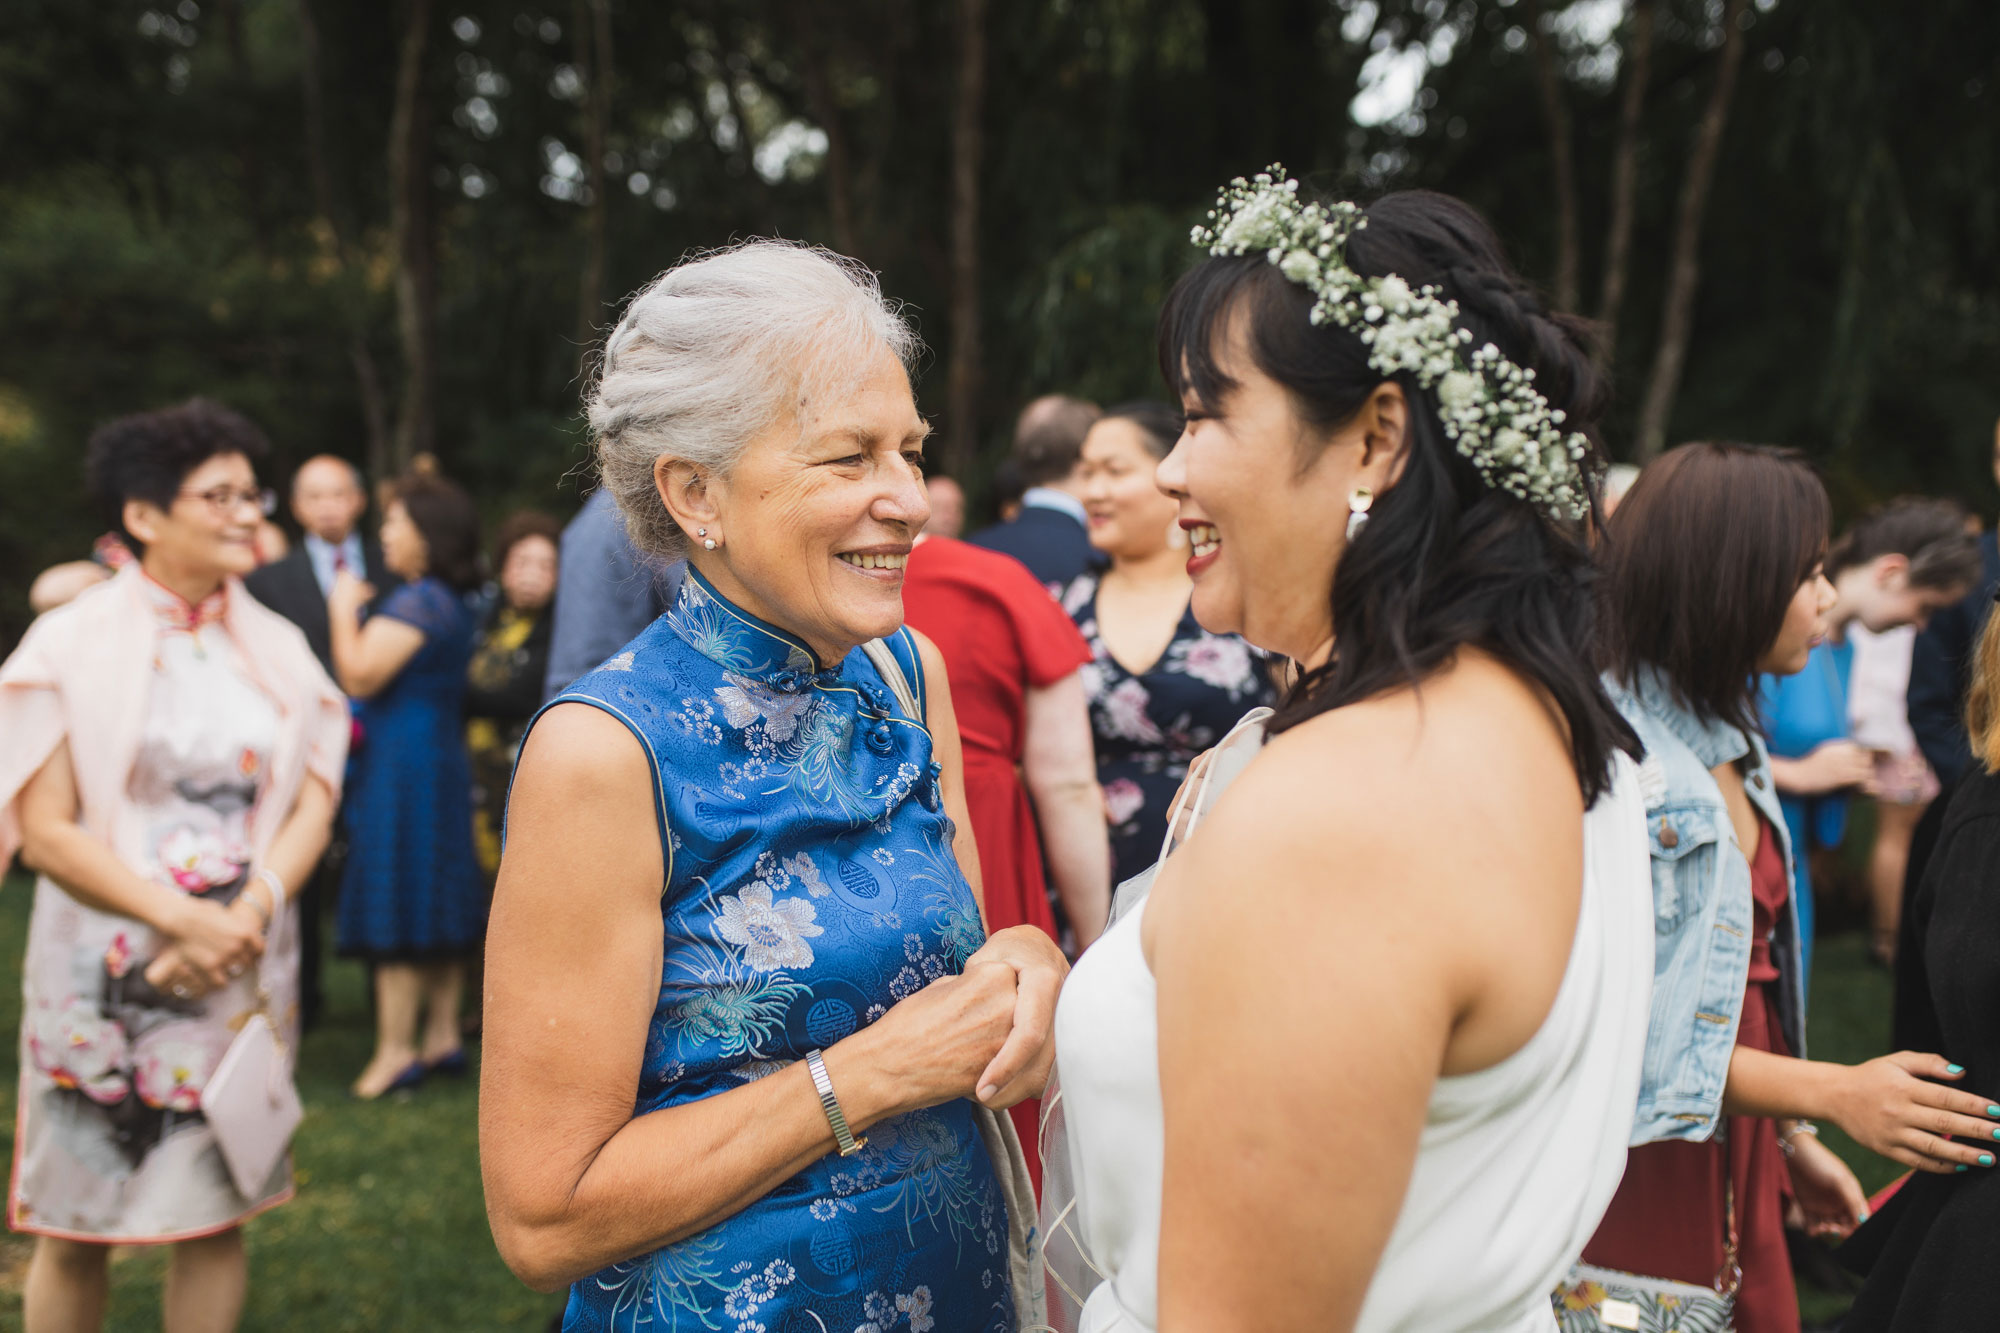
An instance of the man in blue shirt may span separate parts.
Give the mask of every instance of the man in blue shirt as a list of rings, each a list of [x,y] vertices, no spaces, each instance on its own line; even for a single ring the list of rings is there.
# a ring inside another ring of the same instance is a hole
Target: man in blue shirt
[[[1089,542],[1078,477],[1080,452],[1086,435],[1102,414],[1098,406],[1070,396],[1048,395],[1030,402],[1017,421],[1011,457],[1027,485],[1017,517],[984,529],[967,538],[970,543],[1012,556],[1026,566],[1040,582],[1056,591],[1101,562]]]
[[[613,655],[650,623],[671,603],[686,566],[678,562],[661,570],[650,563],[634,547],[609,488],[599,487],[565,528],[561,540],[558,590],[554,600],[550,650],[544,697],[549,700],[567,688],[569,684]]]

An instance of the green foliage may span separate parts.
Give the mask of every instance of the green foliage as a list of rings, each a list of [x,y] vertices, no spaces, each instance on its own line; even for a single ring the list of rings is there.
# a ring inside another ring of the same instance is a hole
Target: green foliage
[[[366,456],[366,418],[353,358],[358,335],[393,410],[403,388],[386,158],[404,6],[310,3],[319,43],[306,42],[298,0],[17,0],[0,12],[0,398],[23,427],[0,443],[0,646],[21,629],[25,583],[41,565],[82,553],[96,527],[75,497],[81,440],[106,417],[206,392],[246,409],[273,435],[279,478],[310,452]],[[550,487],[580,459],[577,412],[587,328],[605,328],[622,296],[689,251],[769,232],[851,248],[912,311],[933,350],[918,387],[926,411],[942,412],[948,339],[956,6],[915,0],[690,0],[670,7],[611,0],[615,63],[601,183],[607,244],[601,306],[579,310],[589,232],[584,5],[463,0],[437,8],[422,69],[430,204],[438,240],[438,453],[494,514],[529,500],[561,511],[575,493]],[[1195,258],[1183,235],[1223,180],[1277,159],[1340,194],[1419,186],[1458,193],[1486,211],[1528,273],[1549,278],[1557,261],[1551,161],[1521,4],[1500,0],[1041,0],[988,7],[980,234],[983,343],[975,481],[1002,453],[1014,408],[1031,393],[1067,387],[1107,398],[1156,393],[1151,320],[1167,284]],[[1803,446],[1824,464],[1842,509],[1910,488],[1958,493],[1984,511],[2000,339],[2000,204],[1989,165],[2000,158],[2000,11],[1990,6],[1885,6],[1864,0],[1756,0],[1708,214],[1694,339],[1669,435],[1768,439]],[[1717,4],[1665,0],[1643,112],[1631,283],[1617,342],[1613,451],[1622,453],[1651,362],[1684,160],[1714,73]],[[1573,132],[1585,311],[1597,307],[1623,71],[1617,0],[1548,0]],[[1421,82],[1407,108],[1354,122],[1355,91],[1420,48]],[[324,172],[309,152],[304,90],[315,69],[325,96]]]

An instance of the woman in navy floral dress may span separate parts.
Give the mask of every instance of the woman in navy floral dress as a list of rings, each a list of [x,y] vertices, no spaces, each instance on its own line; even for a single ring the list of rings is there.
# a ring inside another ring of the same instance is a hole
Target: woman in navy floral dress
[[[1108,571],[1083,575],[1065,590],[1062,601],[1093,651],[1093,662],[1082,669],[1095,737],[1099,778],[1111,827],[1115,883],[1120,883],[1155,863],[1165,835],[1167,811],[1194,758],[1215,744],[1251,708],[1271,704],[1275,692],[1264,659],[1237,636],[1210,634],[1197,623],[1188,605],[1193,583],[1186,573],[1187,542],[1177,523],[1177,503],[1154,486],[1154,470],[1179,435],[1179,416],[1163,405],[1136,404],[1113,409],[1093,427],[1082,449],[1085,501],[1092,544],[1112,558]]]
[[[608,346],[590,410],[606,481],[643,549],[688,559],[687,577],[667,614],[545,708],[529,732],[515,778],[489,940],[480,1136],[489,1214],[503,1257],[534,1286],[570,1285],[565,1330],[728,1330],[732,1333],[1006,1333],[1040,1323],[1039,1278],[1028,1261],[1035,1204],[1004,1108],[1040,1092],[1052,1057],[1048,1020],[1065,966],[1047,934],[1026,925],[986,937],[946,674],[934,646],[901,626],[903,563],[929,512],[920,467],[923,434],[904,368],[913,339],[862,269],[803,246],[755,242],[675,268],[634,300]]]
[[[359,701],[362,738],[355,755],[343,816],[350,838],[338,905],[338,948],[344,956],[366,959],[372,966],[377,1031],[375,1052],[351,1089],[364,1100],[414,1085],[431,1073],[464,1073],[460,1017],[467,960],[477,951],[484,923],[485,895],[473,841],[471,770],[463,733],[463,703],[476,623],[463,594],[477,579],[477,511],[461,489],[440,477],[413,475],[401,480],[385,514],[381,533],[385,562],[404,580],[363,623],[360,612],[374,591],[343,570],[328,601],[333,655],[342,688]]]

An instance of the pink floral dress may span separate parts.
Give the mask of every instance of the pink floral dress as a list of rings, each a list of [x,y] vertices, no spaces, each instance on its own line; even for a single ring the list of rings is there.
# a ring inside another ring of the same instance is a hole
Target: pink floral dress
[[[21,1102],[18,1119],[12,1223],[19,1230],[74,1239],[135,1242],[183,1240],[217,1232],[289,1197],[293,1185],[287,1161],[252,1199],[235,1189],[201,1111],[202,1090],[239,1027],[259,1007],[255,972],[201,999],[180,1000],[147,984],[143,973],[165,942],[141,922],[84,906],[46,878],[38,882],[25,964]],[[223,622],[225,591],[193,607],[148,579],[142,592],[157,621],[142,736],[113,828],[113,849],[135,871],[180,892],[227,904],[240,894],[251,870],[253,821],[266,787],[281,720],[278,706],[245,674]],[[296,951],[273,951],[261,964],[273,1018],[288,1032],[296,993]]]
[[[1093,652],[1093,662],[1080,669],[1092,720],[1099,779],[1110,819],[1115,885],[1148,868],[1158,859],[1165,834],[1167,811],[1194,758],[1218,742],[1248,710],[1273,703],[1275,692],[1264,656],[1237,636],[1210,634],[1186,610],[1167,648],[1148,669],[1135,675],[1111,655],[1097,626],[1097,575],[1087,573],[1064,590],[1061,600]]]

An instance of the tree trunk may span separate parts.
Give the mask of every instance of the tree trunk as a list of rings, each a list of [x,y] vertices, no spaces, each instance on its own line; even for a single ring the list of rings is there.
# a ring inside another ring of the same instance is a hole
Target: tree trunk
[[[240,0],[222,0],[219,10],[231,64],[232,79],[236,86],[235,115],[240,118],[237,137],[239,167],[258,254],[268,256],[272,246],[263,183],[263,174],[255,137],[246,118],[256,115],[254,79],[244,35]]]
[[[851,149],[832,86],[830,41],[818,7],[809,0],[793,0],[789,14],[793,27],[800,35],[802,84],[808,107],[827,138],[826,179],[830,220],[835,249],[845,255],[861,258],[853,205],[853,170]]]
[[[951,243],[952,336],[948,375],[948,419],[941,464],[946,474],[960,475],[976,451],[979,426],[978,409],[981,344],[979,214],[983,146],[982,123],[986,54],[986,0],[958,0],[957,88],[953,112]]]
[[[1570,119],[1561,87],[1562,77],[1554,35],[1545,29],[1541,0],[1526,0],[1524,7],[1525,24],[1533,46],[1539,96],[1550,146],[1558,229],[1558,248],[1554,294],[1556,307],[1565,312],[1577,312],[1580,307],[1580,246],[1577,195]]]
[[[1658,345],[1642,408],[1638,433],[1638,460],[1644,463],[1663,450],[1669,418],[1682,376],[1699,281],[1699,238],[1744,43],[1741,21],[1747,0],[1727,0],[1723,17],[1723,39],[1715,82],[1686,164]]]
[[[400,407],[387,472],[405,470],[415,456],[434,449],[435,313],[435,266],[429,172],[429,120],[423,92],[423,77],[432,17],[432,0],[408,0],[400,49],[388,155],[391,180],[393,237],[396,257],[395,290],[404,375]]]
[[[302,92],[308,169],[319,219],[332,246],[334,259],[343,276],[351,271],[351,252],[340,208],[337,204],[327,153],[325,103],[321,64],[319,28],[309,0],[296,0],[295,8],[300,30]],[[390,438],[380,373],[366,339],[366,315],[359,301],[349,300],[348,358],[355,371],[365,431],[367,468],[377,476],[384,475],[389,467]]]
[[[590,194],[586,207],[586,248],[579,288],[577,341],[581,356],[588,358],[597,341],[604,307],[604,276],[608,246],[608,206],[611,187],[605,168],[613,82],[611,23],[608,0],[576,0],[574,24],[579,71],[584,79],[586,99],[585,178]]]
[[[1608,369],[1615,359],[1617,330],[1629,271],[1631,237],[1634,223],[1640,124],[1649,77],[1658,0],[1633,0],[1630,16],[1630,29],[1623,61],[1626,79],[1621,102],[1618,136],[1614,152],[1610,212],[1598,322],[1600,326],[1599,362]]]

